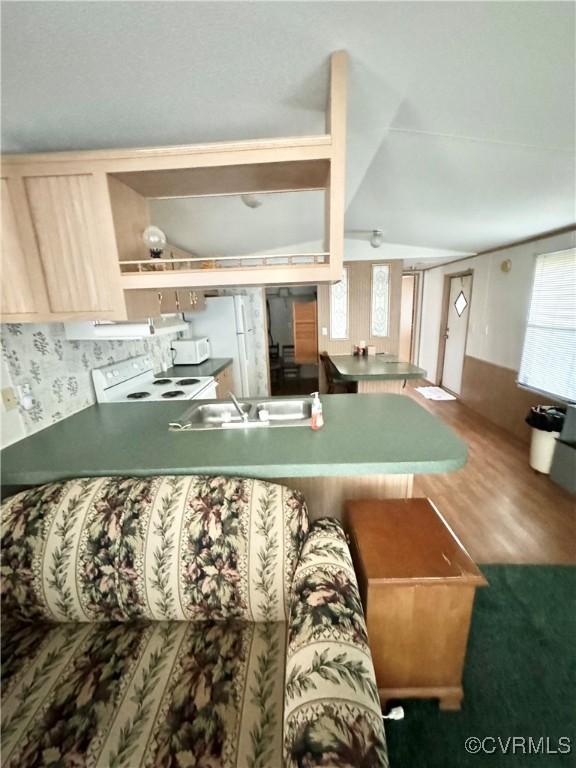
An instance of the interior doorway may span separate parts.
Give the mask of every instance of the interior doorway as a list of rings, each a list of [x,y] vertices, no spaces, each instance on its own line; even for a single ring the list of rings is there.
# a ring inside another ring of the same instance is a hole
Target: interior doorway
[[[440,378],[440,385],[457,396],[461,393],[462,376],[466,346],[472,291],[473,272],[469,271],[445,276],[444,293],[444,302],[441,329],[439,362]]]
[[[406,273],[402,275],[401,290],[400,324],[398,357],[402,361],[409,362],[413,362],[414,353],[415,323],[417,301],[418,275],[415,273]]]
[[[317,286],[293,286],[293,287],[266,288],[266,299],[268,318],[268,346],[270,370],[271,395],[288,395],[307,394],[318,389],[318,341],[317,318]]]

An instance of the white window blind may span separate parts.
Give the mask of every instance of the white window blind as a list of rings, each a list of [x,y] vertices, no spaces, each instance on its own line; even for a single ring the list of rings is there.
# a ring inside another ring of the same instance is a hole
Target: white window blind
[[[576,249],[537,256],[533,287],[518,381],[522,386],[548,394],[563,400],[576,401]]]

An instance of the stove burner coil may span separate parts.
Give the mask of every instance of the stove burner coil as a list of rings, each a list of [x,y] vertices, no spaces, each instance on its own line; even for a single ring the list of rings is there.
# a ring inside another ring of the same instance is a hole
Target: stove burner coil
[[[133,399],[135,400],[142,399],[146,398],[150,396],[150,393],[145,391],[141,391],[139,392],[134,392],[127,395],[127,399]]]
[[[170,383],[172,379],[166,378],[163,378],[159,379],[155,379],[153,383],[155,385],[153,386],[161,385],[165,385]]]
[[[176,381],[176,385],[180,386],[184,386],[191,385],[199,383],[200,380],[195,378],[186,378]]]
[[[161,394],[161,396],[168,399],[177,397],[181,396],[185,394],[184,391],[180,390],[172,390]]]

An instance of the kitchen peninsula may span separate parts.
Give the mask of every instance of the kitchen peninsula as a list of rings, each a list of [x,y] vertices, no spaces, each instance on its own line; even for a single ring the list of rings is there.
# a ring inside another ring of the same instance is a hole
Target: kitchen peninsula
[[[66,478],[86,476],[144,476],[158,474],[218,474],[273,479],[303,491],[313,517],[328,515],[341,516],[343,500],[357,498],[399,498],[411,496],[413,474],[455,471],[466,463],[467,450],[463,441],[446,425],[406,395],[331,395],[323,397],[325,426],[316,433],[307,427],[289,427],[251,430],[213,430],[202,432],[173,432],[168,429],[169,423],[180,419],[188,406],[181,402],[94,405],[3,450],[1,454],[1,481],[6,494],[16,489]]]
[[[409,379],[426,378],[426,371],[409,362],[400,361],[396,355],[379,354],[366,356],[342,355],[331,355],[330,358],[335,367],[340,379],[347,382],[357,382],[357,393],[400,393],[405,381]]]

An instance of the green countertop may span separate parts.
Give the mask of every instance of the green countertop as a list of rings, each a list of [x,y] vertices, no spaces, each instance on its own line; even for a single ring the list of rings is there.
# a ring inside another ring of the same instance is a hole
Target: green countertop
[[[426,371],[408,362],[398,361],[397,357],[390,355],[365,356],[341,355],[331,355],[330,357],[342,379],[348,381],[371,380],[400,380],[422,378],[426,378]]]
[[[210,376],[216,376],[222,371],[233,363],[232,358],[210,358],[201,364],[191,365],[176,365],[166,370],[156,374],[156,377],[187,377]]]
[[[248,430],[229,430],[173,432],[168,430],[168,423],[180,419],[191,403],[142,403],[94,405],[3,450],[1,454],[1,480],[3,486],[33,485],[64,478],[83,476],[218,473],[266,478],[279,477],[435,473],[456,470],[466,462],[467,446],[448,426],[407,396],[392,394],[345,394],[323,396],[325,427],[315,432],[306,426]]]

